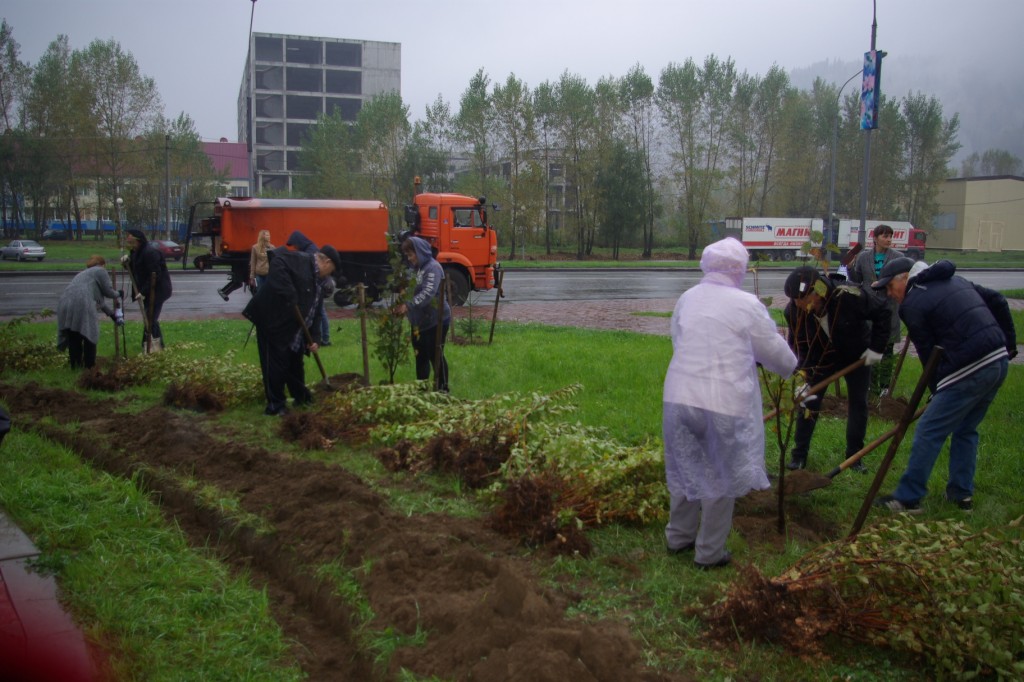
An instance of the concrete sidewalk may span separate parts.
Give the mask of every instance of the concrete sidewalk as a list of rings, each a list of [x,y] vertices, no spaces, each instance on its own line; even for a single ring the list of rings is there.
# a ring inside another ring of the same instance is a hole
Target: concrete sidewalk
[[[28,536],[0,508],[0,668],[3,679],[25,682],[56,680],[75,682],[89,682],[101,679],[84,636],[58,600],[56,583],[53,578],[34,571],[28,564],[41,553]]]

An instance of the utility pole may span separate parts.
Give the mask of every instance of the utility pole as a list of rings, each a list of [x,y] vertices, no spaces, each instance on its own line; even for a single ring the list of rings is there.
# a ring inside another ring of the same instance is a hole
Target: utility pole
[[[868,186],[870,167],[871,137],[872,130],[877,127],[881,94],[880,83],[882,58],[887,53],[876,50],[877,19],[877,0],[873,4],[873,15],[870,51],[866,54],[861,97],[861,127],[866,131],[860,207],[860,223],[857,242],[862,245],[866,245],[866,222]],[[871,87],[867,87],[869,78],[872,82]]]
[[[856,77],[863,73],[863,68],[855,73],[839,88],[833,106],[834,114],[833,136],[832,140],[828,211],[826,218],[827,227],[832,243],[838,246],[838,231],[833,229],[834,225],[834,203],[836,172],[836,164],[839,122],[841,113],[840,106],[840,101],[843,89]],[[841,248],[846,248],[850,244],[846,244]],[[828,258],[828,250],[824,254]]]
[[[172,240],[171,233],[170,208],[170,168],[169,161],[170,135],[166,133],[165,138],[165,195],[164,199],[165,207],[165,239]]]

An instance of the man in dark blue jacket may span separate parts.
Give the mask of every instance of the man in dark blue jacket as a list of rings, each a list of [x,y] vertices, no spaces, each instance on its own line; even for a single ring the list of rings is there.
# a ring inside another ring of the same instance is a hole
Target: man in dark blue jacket
[[[311,253],[281,247],[269,252],[269,270],[265,284],[259,288],[242,312],[256,327],[257,344],[267,401],[264,413],[269,416],[287,414],[285,386],[298,406],[312,402],[312,394],[304,383],[304,356],[319,349],[323,288],[320,283],[341,267],[339,253],[331,245],[326,245],[317,252]],[[311,331],[312,343],[308,343],[296,312],[300,313],[307,327]]]
[[[784,286],[785,293],[791,300],[783,312],[789,328],[790,345],[800,360],[799,368],[806,374],[808,387],[817,384],[830,375],[864,358],[865,365],[845,375],[847,397],[846,458],[863,449],[868,417],[868,393],[872,366],[881,360],[889,338],[891,314],[886,302],[856,284],[832,281],[810,266],[800,266],[789,275]],[[809,449],[825,388],[817,394],[801,396],[804,409],[798,413],[789,469],[802,469],[806,466]],[[866,473],[866,468],[860,461],[851,468]]]
[[[935,347],[942,347],[943,353],[930,383],[932,398],[916,427],[907,466],[894,493],[880,497],[874,504],[898,512],[921,513],[920,502],[927,492],[927,483],[943,444],[950,437],[949,474],[945,494],[947,500],[964,510],[972,509],[979,426],[1007,374],[1008,360],[1017,354],[1015,330],[1006,299],[1000,294],[955,275],[956,265],[944,259],[918,272],[912,260],[904,257],[891,261],[884,266],[880,278],[871,285],[877,289],[885,288],[887,294],[899,304],[899,312],[922,363],[926,363]]]

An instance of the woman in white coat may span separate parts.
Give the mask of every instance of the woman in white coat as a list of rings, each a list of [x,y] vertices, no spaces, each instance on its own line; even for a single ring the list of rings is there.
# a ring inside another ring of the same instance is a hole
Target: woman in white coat
[[[725,547],[731,525],[735,498],[769,487],[765,464],[761,393],[757,364],[785,377],[791,375],[798,361],[762,303],[753,295],[742,290],[749,254],[740,242],[730,237],[705,247],[701,258],[702,282],[680,295],[671,319],[673,354],[666,376],[663,397],[663,429],[666,476],[671,501],[670,518],[665,532],[667,549],[672,555],[695,550],[694,562],[700,569],[727,566],[732,557]]]

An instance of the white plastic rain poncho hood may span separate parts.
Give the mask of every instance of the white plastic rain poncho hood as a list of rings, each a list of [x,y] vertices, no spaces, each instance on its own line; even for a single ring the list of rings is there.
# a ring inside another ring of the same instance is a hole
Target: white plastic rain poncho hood
[[[690,437],[673,438],[673,425],[665,421],[665,450],[669,489],[692,500],[720,497],[739,497],[754,489],[768,488],[764,459],[764,435],[761,394],[757,364],[781,376],[790,376],[798,362],[763,304],[753,295],[741,289],[748,258],[746,250],[738,240],[728,238],[708,245],[700,261],[704,276],[698,285],[683,293],[676,304],[671,321],[673,356],[666,375],[663,397],[664,403],[687,406],[718,415],[735,423],[735,435],[725,452],[707,452]]]

